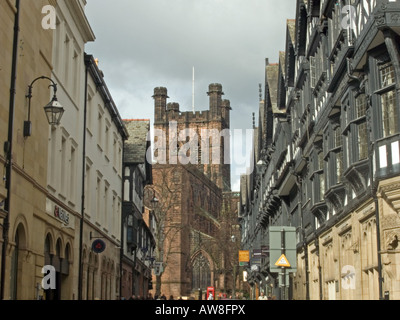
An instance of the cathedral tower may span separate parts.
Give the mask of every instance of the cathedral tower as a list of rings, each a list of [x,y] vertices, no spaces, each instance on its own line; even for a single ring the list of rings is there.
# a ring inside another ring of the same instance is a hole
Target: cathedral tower
[[[165,134],[166,142],[166,164],[179,164],[177,156],[181,147],[186,141],[178,141],[179,134],[186,129],[190,129],[190,132],[195,133],[198,140],[196,150],[196,162],[190,164],[196,164],[199,170],[202,172],[223,191],[230,191],[231,187],[230,162],[230,109],[231,111],[230,100],[222,100],[223,93],[221,84],[209,84],[209,90],[207,93],[209,97],[209,110],[192,112],[180,112],[178,103],[167,103],[168,96],[167,89],[163,87],[154,88],[154,97],[155,119],[154,128],[160,130]]]

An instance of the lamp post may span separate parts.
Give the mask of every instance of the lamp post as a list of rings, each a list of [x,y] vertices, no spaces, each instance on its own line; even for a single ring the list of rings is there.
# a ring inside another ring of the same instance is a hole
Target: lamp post
[[[32,125],[30,117],[31,105],[32,96],[33,84],[39,80],[48,80],[52,83],[48,88],[52,87],[54,94],[52,99],[44,108],[44,109],[49,125],[59,125],[62,117],[64,113],[64,109],[58,101],[56,94],[57,92],[57,84],[50,78],[45,76],[41,76],[33,80],[29,87],[28,86],[29,91],[27,96],[28,100],[28,120],[24,122],[24,137],[28,137],[31,136],[32,130]]]

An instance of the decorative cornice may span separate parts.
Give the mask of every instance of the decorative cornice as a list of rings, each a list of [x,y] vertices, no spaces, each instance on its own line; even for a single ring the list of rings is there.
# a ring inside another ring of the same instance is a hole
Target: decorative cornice
[[[84,9],[81,4],[79,0],[69,0],[64,2],[69,9],[74,20],[82,36],[84,42],[86,43],[95,40],[95,36],[93,31],[85,14]]]

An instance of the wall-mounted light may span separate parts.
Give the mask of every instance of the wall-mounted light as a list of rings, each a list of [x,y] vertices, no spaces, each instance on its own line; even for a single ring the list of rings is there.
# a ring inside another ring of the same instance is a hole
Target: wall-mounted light
[[[29,90],[27,97],[28,99],[28,120],[24,122],[24,137],[29,137],[32,133],[32,124],[30,118],[31,103],[33,86],[34,83],[39,80],[46,79],[52,83],[48,88],[52,87],[54,94],[52,99],[44,108],[44,109],[49,125],[59,125],[62,117],[64,113],[64,109],[58,101],[56,94],[57,90],[57,85],[52,79],[45,76],[41,76],[32,81],[32,83],[28,86]]]

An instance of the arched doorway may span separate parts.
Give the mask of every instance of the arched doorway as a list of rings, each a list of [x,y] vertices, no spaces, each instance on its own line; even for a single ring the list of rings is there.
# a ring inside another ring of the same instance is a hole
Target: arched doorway
[[[54,260],[53,243],[53,239],[49,232],[46,237],[44,245],[44,251],[45,263],[44,261],[45,266],[53,266],[54,268]],[[50,289],[44,289],[44,296],[45,300],[57,300],[57,291],[58,290],[49,288]],[[57,282],[56,285],[57,287]]]
[[[21,293],[20,294],[22,283],[22,278],[21,280],[22,272],[22,267],[21,250],[26,249],[26,240],[25,229],[23,225],[19,224],[16,230],[14,238],[15,246],[11,256],[11,268],[10,291],[10,297],[12,300],[16,300],[20,297]]]

